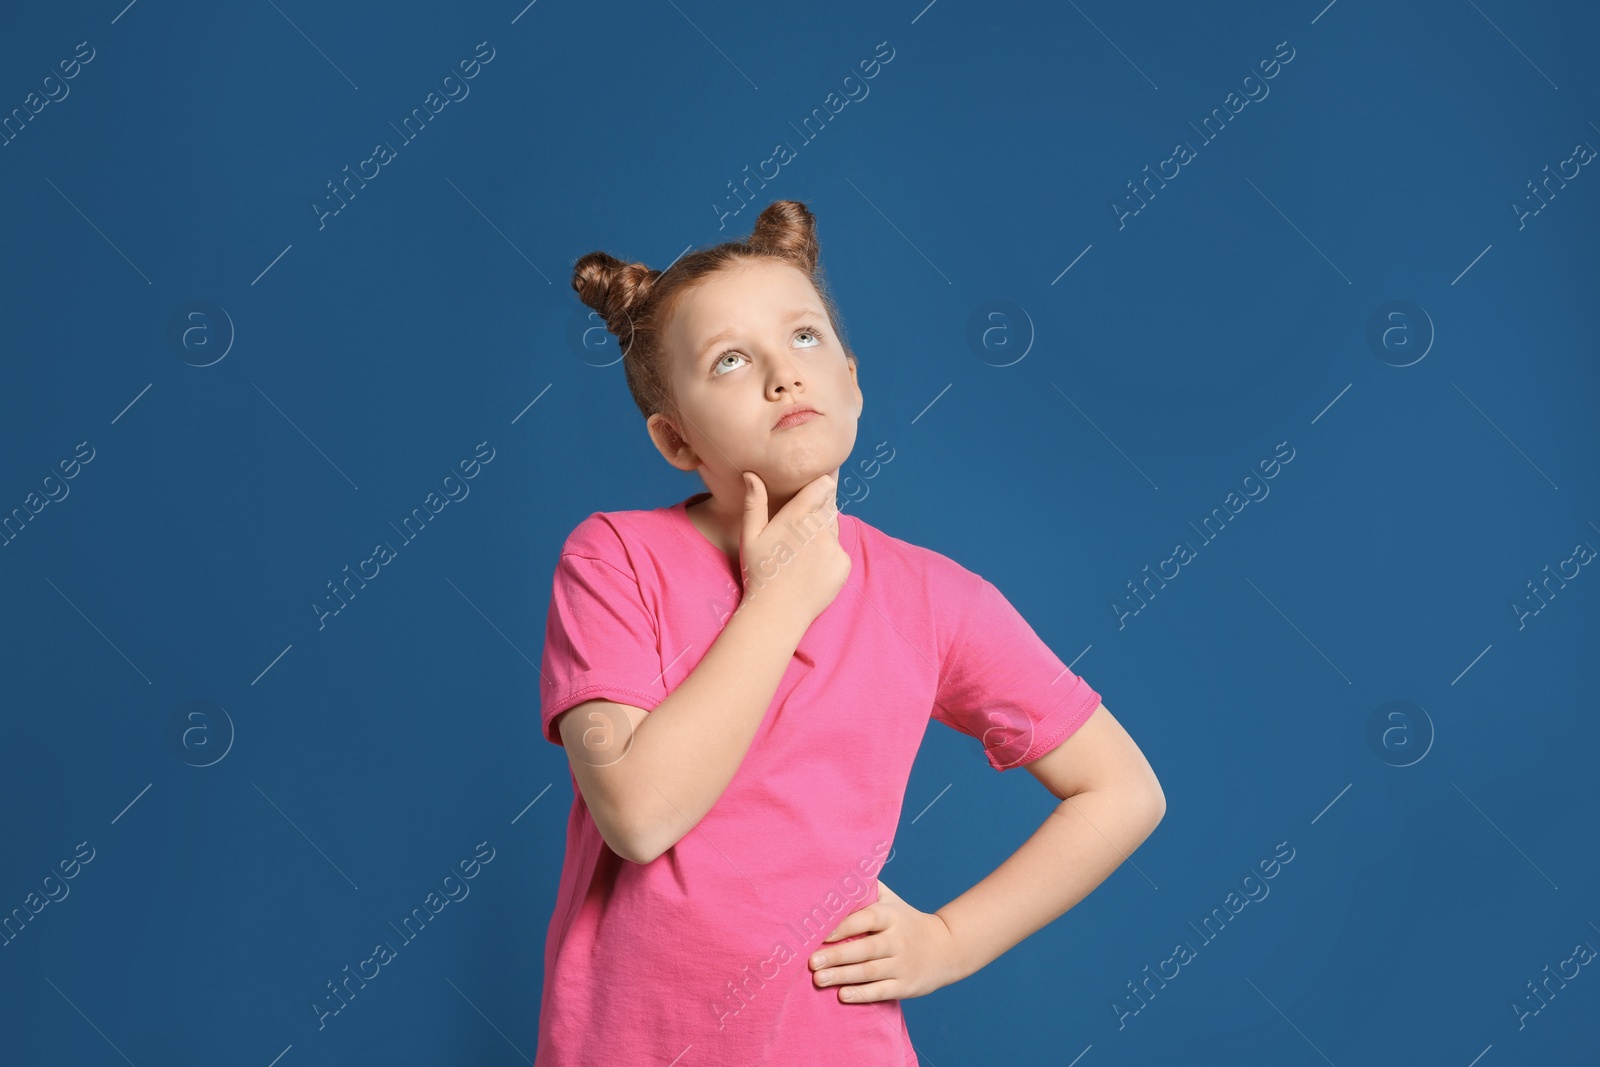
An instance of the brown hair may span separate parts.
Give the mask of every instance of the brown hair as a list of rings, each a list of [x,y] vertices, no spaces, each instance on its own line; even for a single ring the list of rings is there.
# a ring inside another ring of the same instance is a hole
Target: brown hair
[[[744,261],[767,259],[785,263],[805,273],[820,296],[834,332],[851,363],[857,359],[843,335],[839,315],[820,266],[814,214],[799,200],[776,200],[761,212],[747,241],[730,241],[686,253],[664,271],[654,270],[639,262],[626,263],[602,251],[589,252],[575,262],[571,284],[584,304],[598,312],[622,349],[626,380],[634,400],[646,419],[659,411],[677,422],[677,410],[670,386],[670,357],[661,338],[664,326],[679,298],[706,277]]]

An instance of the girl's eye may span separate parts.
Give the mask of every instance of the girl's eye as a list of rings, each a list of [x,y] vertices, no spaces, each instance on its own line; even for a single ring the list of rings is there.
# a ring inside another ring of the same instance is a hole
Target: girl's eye
[[[729,370],[736,368],[726,365],[723,361],[731,357],[747,358],[736,350],[730,349],[717,357],[713,366],[713,376],[720,376],[724,369]],[[813,337],[814,342],[804,347],[811,348],[821,344],[822,336],[820,330],[810,327],[801,327],[796,332],[796,336],[808,334]]]

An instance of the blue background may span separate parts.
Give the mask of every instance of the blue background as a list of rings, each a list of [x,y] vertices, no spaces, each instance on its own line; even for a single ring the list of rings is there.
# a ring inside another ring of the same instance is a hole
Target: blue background
[[[511,1063],[530,1057],[571,786],[565,754],[539,736],[537,673],[552,569],[564,536],[592,511],[665,506],[703,488],[659,459],[626,390],[614,346],[569,289],[571,262],[594,248],[663,268],[688,248],[740,237],[772,198],[809,203],[867,395],[857,455],[888,441],[893,462],[841,486],[848,510],[890,534],[939,550],[995,582],[1132,733],[1159,776],[1170,807],[1153,837],[1080,905],[969,979],[903,1005],[923,1063],[1592,1064],[1600,980],[1588,965],[1535,1014],[1528,986],[1600,936],[1594,760],[1598,578],[1587,565],[1541,604],[1527,587],[1586,545],[1598,548],[1596,165],[1535,198],[1530,186],[1600,139],[1592,5],[1461,2],[1207,5],[741,4],[132,4],[13,10],[0,49],[5,249],[0,582],[5,611],[0,914],[24,913],[0,950],[0,1063]],[[937,909],[999,865],[1056,803],[1026,772],[994,773],[973,738],[933,725],[913,772],[887,883],[923,911]],[[312,1004],[482,844],[492,859],[416,941],[320,1030]],[[354,600],[319,622],[315,604],[483,441],[494,457]],[[1192,930],[1285,841],[1294,857],[1210,944]],[[394,130],[482,41],[494,57],[412,141]],[[883,43],[894,57],[807,143],[794,127]],[[1187,939],[1198,954],[1142,1008],[1127,987]],[[729,189],[783,140],[798,153],[746,208]],[[397,154],[339,210],[328,189],[382,140]],[[1182,540],[1196,555],[1142,603],[1128,589]],[[1140,205],[1129,188],[1184,141],[1194,156]],[[1208,544],[1189,526],[1253,486],[1258,495]],[[1283,441],[1294,455],[1269,482],[1243,481]],[[94,53],[70,81],[46,80],[83,40]],[[1294,56],[1268,80],[1246,81],[1281,45]],[[83,842],[92,860],[48,882]]]

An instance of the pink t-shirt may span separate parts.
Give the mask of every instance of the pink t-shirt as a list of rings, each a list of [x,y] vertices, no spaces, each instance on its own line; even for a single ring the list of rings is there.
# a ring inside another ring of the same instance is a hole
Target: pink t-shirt
[[[848,914],[879,899],[877,875],[892,848],[909,774],[930,717],[981,740],[989,765],[1001,770],[1026,764],[1064,741],[1099,707],[1101,697],[1057,657],[992,583],[938,553],[892,537],[852,515],[839,515],[839,541],[853,562],[846,585],[806,631],[732,782],[701,821],[674,846],[646,865],[623,860],[604,843],[573,776],[563,869],[547,935],[536,1066],[548,1067],[862,1064],[871,1067],[918,1064],[898,1000],[853,1004],[839,1001],[837,987],[815,987],[808,956]],[[586,700],[600,698],[652,710],[694,670],[738,605],[742,589],[738,567],[694,526],[685,508],[710,494],[699,493],[667,508],[592,513],[569,534],[555,569],[542,666],[541,717],[546,740],[562,744],[555,716]]]

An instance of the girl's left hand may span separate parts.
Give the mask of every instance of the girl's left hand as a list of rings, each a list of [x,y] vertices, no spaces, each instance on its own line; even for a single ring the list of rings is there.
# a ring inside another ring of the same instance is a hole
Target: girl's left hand
[[[954,936],[940,916],[915,910],[881,881],[879,901],[848,914],[807,961],[818,987],[839,986],[838,999],[849,1004],[918,997],[962,979]],[[870,935],[841,943],[840,939],[866,933]]]

